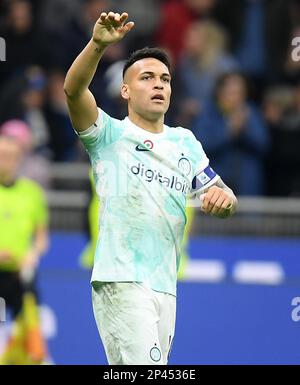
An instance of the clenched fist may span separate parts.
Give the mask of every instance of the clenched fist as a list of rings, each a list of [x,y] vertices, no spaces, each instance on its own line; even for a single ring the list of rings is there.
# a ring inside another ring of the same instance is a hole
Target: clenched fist
[[[95,25],[93,31],[93,41],[100,46],[105,47],[109,45],[117,42],[121,40],[134,26],[134,22],[129,22],[124,24],[128,17],[128,13],[122,13],[122,14],[110,12],[108,14],[103,11],[100,16]]]
[[[216,186],[212,186],[208,191],[200,196],[200,200],[202,201],[201,210],[205,213],[210,214],[216,216],[220,218],[225,218],[231,215],[235,210],[237,202],[235,196],[231,193],[223,189]]]

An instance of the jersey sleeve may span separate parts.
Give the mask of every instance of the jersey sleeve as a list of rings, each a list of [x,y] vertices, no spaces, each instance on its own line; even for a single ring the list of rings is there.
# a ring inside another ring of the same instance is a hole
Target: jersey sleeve
[[[96,149],[102,148],[112,143],[118,139],[121,133],[122,129],[122,121],[113,118],[98,107],[98,116],[95,122],[90,127],[83,131],[78,133],[77,134],[84,145],[88,153],[92,153]]]
[[[200,194],[205,190],[211,186],[215,184],[220,177],[213,169],[210,165],[209,160],[200,142],[196,138],[192,132],[191,134],[191,138],[193,142],[193,147],[195,163],[195,173],[193,177],[191,189],[191,195]]]

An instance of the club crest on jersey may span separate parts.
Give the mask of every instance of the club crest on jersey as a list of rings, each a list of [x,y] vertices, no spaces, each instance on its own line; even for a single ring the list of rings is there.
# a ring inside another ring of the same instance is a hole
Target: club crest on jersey
[[[161,358],[161,354],[160,350],[156,345],[155,343],[155,345],[150,351],[150,355],[151,359],[155,362],[159,362]]]
[[[190,174],[191,170],[191,165],[189,160],[185,157],[184,158],[184,154],[181,155],[183,156],[179,159],[178,163],[178,167],[187,177]]]

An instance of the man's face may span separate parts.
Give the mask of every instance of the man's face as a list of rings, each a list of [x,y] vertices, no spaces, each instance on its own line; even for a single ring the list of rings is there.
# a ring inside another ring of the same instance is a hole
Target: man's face
[[[22,153],[23,153],[21,145],[17,141],[13,139],[4,137],[0,137],[0,178],[14,178],[17,173],[19,167],[22,160]]]
[[[245,83],[243,79],[238,75],[234,75],[229,77],[221,88],[218,93],[218,97],[221,104],[226,109],[233,109],[238,107],[245,102],[247,96],[246,91]]]
[[[171,84],[170,86],[171,77],[168,68],[163,63],[156,59],[152,58],[145,58],[136,62],[130,67],[128,69],[125,75],[121,93],[123,98],[127,100],[129,108],[139,115],[149,120],[156,120],[165,114],[169,108],[171,92]]]

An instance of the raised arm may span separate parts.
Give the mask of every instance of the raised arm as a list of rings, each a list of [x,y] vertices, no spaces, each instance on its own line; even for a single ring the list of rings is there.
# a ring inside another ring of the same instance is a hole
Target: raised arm
[[[134,26],[133,22],[124,23],[128,17],[127,13],[118,14],[118,13],[109,12],[108,14],[101,13],[100,17],[95,24],[92,37],[87,45],[75,60],[67,73],[64,85],[64,90],[66,95],[69,113],[73,126],[78,132],[85,130],[95,122],[98,115],[96,102],[94,96],[88,88],[94,76],[100,60],[103,55],[105,50],[108,46],[121,40]]]
[[[30,268],[36,268],[42,255],[47,251],[49,244],[49,234],[47,225],[41,224],[37,226],[32,242],[32,246],[25,256],[24,259],[22,267],[23,269]]]

